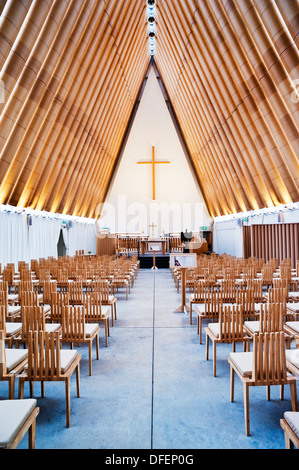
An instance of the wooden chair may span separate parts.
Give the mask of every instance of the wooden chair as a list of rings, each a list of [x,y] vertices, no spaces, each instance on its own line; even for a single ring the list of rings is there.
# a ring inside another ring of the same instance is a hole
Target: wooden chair
[[[280,420],[280,425],[284,431],[285,439],[285,445],[286,449],[294,449],[295,446],[299,450],[299,412],[284,412],[284,418]]]
[[[4,307],[5,311],[5,315],[6,319],[10,321],[14,321],[20,317],[21,311],[21,307],[18,305],[10,305],[8,301],[8,295],[9,295],[7,290],[3,290],[5,291],[0,291],[0,305]]]
[[[0,330],[0,381],[8,381],[9,385],[9,399],[14,399],[15,385],[15,379],[18,373],[19,373],[23,370],[27,363],[28,353],[27,349],[5,348],[5,340],[4,331]]]
[[[284,325],[284,331],[294,339],[295,339],[298,344],[299,342],[299,321],[286,321]]]
[[[128,300],[128,293],[130,293],[130,281],[125,273],[124,273],[120,271],[117,273],[116,273],[111,282],[111,291],[113,295],[119,288],[124,287],[125,287],[126,291],[126,300]]]
[[[28,445],[29,449],[35,449],[35,442],[36,420],[40,410],[37,406],[37,399],[25,399],[23,400],[0,400],[0,449],[16,449],[27,432],[28,432]]]
[[[297,399],[296,380],[287,373],[286,361],[285,338],[283,332],[266,333],[255,334],[253,338],[253,352],[231,352],[228,359],[230,366],[230,398],[232,403],[234,400],[234,375],[236,372],[243,384],[244,404],[245,428],[246,434],[250,436],[249,399],[249,386],[267,386],[267,399],[270,400],[270,385],[290,385],[292,404],[293,411],[297,411]]]
[[[51,294],[51,298],[50,307],[51,305],[50,321],[53,323],[61,323],[62,321],[62,307],[70,305],[69,304],[69,293],[65,291],[61,291],[63,292],[52,292]]]
[[[260,311],[260,316],[259,320],[255,321],[244,321],[244,329],[251,338],[255,333],[276,332],[281,332],[285,331],[285,339],[288,347],[289,347],[292,339],[292,336],[287,333],[285,329],[284,314],[284,308],[283,304],[261,304]]]
[[[12,348],[14,339],[17,335],[18,336],[21,331],[22,327],[22,323],[18,322],[6,322],[6,315],[5,308],[4,306],[0,306],[0,330],[2,330],[4,334],[5,341],[8,345],[9,348]]]
[[[71,305],[83,305],[84,301],[84,298],[83,285],[82,281],[71,281],[68,283],[69,303]]]
[[[30,331],[60,332],[62,328],[61,324],[57,323],[46,323],[46,318],[43,306],[24,306],[21,311],[22,327],[19,335],[14,338],[17,346],[21,343],[26,347],[28,340],[28,335]]]
[[[255,298],[253,290],[249,289],[240,289],[242,290],[236,292],[236,304],[240,305],[242,306],[244,319],[257,319],[259,315],[257,311],[256,310],[256,305]]]
[[[86,307],[74,306],[62,307],[62,334],[61,341],[70,343],[72,349],[74,343],[87,343],[89,348],[89,375],[92,375],[92,344],[95,339],[96,345],[96,356],[99,361],[99,338],[100,326],[97,324],[86,323],[85,316]]]
[[[109,306],[111,310],[111,326],[114,326],[114,322],[117,318],[116,307],[117,297],[114,296],[114,294],[110,295],[109,282],[107,281],[95,281],[94,286],[94,291],[96,292],[100,292],[101,296],[101,305],[104,306]]]
[[[229,279],[230,280],[225,279],[227,280],[221,280],[220,283],[220,294],[222,303],[235,303],[238,289],[238,286],[235,280]]]
[[[206,335],[206,359],[209,360],[209,339],[211,339],[213,343],[213,373],[216,377],[216,345],[219,343],[231,343],[234,351],[237,342],[242,342],[243,344],[244,351],[246,351],[246,344],[249,344],[250,339],[244,331],[243,326],[244,322],[243,309],[240,305],[238,306],[221,306],[219,313],[219,322],[209,323],[205,329]]]
[[[94,292],[86,295],[84,305],[86,309],[86,314],[85,319],[88,324],[88,322],[93,323],[104,322],[105,332],[105,342],[106,348],[108,345],[108,338],[110,335],[109,320],[110,314],[110,310],[108,306],[103,309],[101,302],[101,294],[98,292]]]
[[[189,296],[190,318],[190,324],[192,324],[192,317],[193,305],[196,304],[203,304],[205,300],[205,295],[206,291],[208,288],[203,281],[195,280],[193,283],[193,293]]]
[[[197,316],[197,334],[199,334],[199,343],[202,344],[202,322],[205,318],[210,321],[218,321],[219,317],[219,313],[222,305],[219,289],[211,290],[212,291],[207,290],[204,304],[201,305],[196,308]]]
[[[40,304],[45,305],[50,305],[51,303],[51,299],[52,293],[56,293],[57,291],[57,284],[56,282],[52,282],[48,280],[46,281],[47,280],[43,281],[40,281],[40,285],[42,292],[42,300],[41,298]]]
[[[28,366],[25,372],[19,375],[19,399],[23,399],[24,393],[24,385],[25,381],[33,382],[37,381],[42,383],[42,397],[44,397],[44,385],[45,381],[65,381],[66,414],[66,426],[70,427],[70,380],[74,371],[76,371],[76,376],[77,396],[80,397],[80,365],[81,355],[75,350],[66,350],[61,348],[59,333],[57,332],[30,331],[28,335]]]

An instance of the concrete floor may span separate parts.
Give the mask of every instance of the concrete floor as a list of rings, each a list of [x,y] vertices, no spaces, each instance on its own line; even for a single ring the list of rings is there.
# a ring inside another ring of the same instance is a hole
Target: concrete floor
[[[217,378],[213,377],[211,350],[209,362],[205,357],[205,334],[201,346],[196,331],[196,318],[191,326],[188,315],[173,312],[180,304],[181,294],[177,293],[169,271],[164,269],[154,272],[150,270],[141,270],[127,301],[123,291],[118,292],[117,312],[118,318],[111,332],[108,349],[104,345],[104,327],[100,331],[100,361],[95,360],[95,346],[93,352],[93,375],[88,376],[88,352],[86,346],[81,346],[81,398],[76,398],[75,373],[72,378],[71,403],[71,428],[65,428],[65,403],[63,383],[46,383],[46,398],[40,398],[40,386],[34,385],[40,413],[37,420],[36,449],[225,449],[284,449],[284,435],[279,422],[285,411],[291,410],[290,391],[286,388],[284,401],[279,400],[279,387],[271,387],[271,402],[266,401],[266,390],[262,387],[250,388],[250,410],[251,436],[246,436],[244,431],[243,394],[241,381],[236,376],[234,404],[230,402],[229,367],[227,360],[232,345],[217,345]],[[7,382],[0,382],[0,399],[6,399],[8,395]],[[25,437],[20,445],[20,449],[28,447]],[[29,396],[28,383],[25,387],[25,398]]]

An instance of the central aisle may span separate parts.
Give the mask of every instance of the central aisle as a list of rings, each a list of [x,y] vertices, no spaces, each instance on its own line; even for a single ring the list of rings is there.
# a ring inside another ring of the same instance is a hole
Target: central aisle
[[[81,346],[81,397],[77,399],[74,378],[71,387],[71,428],[65,428],[65,412],[64,387],[62,383],[46,384],[46,395],[44,399],[39,398],[39,386],[35,387],[40,408],[36,433],[36,449],[177,449],[284,448],[284,437],[279,421],[285,411],[291,409],[289,390],[285,389],[285,400],[281,402],[279,398],[279,388],[271,390],[272,402],[266,402],[266,392],[261,386],[250,391],[251,436],[247,437],[244,432],[243,395],[241,383],[236,380],[234,405],[229,401],[229,369],[227,358],[232,346],[221,345],[217,350],[217,378],[213,377],[212,361],[205,361],[205,335],[203,335],[204,344],[200,345],[196,329],[196,319],[190,326],[188,316],[183,313],[173,313],[180,304],[181,294],[177,292],[168,269],[154,271],[141,269],[127,301],[123,290],[118,293],[117,312],[118,317],[115,326],[111,330],[108,347],[104,347],[104,327],[100,331],[100,361],[95,360],[95,346],[93,350],[93,375],[88,377],[88,351],[86,346]],[[6,394],[6,384],[0,381],[0,398]],[[29,390],[25,387],[25,396],[29,396]],[[23,449],[28,444],[24,440]]]

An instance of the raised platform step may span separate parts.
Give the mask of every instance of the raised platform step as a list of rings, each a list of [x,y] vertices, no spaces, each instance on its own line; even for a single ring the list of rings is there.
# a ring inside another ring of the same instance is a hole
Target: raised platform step
[[[160,269],[168,269],[169,267],[169,255],[156,255],[155,258],[155,263],[157,268]],[[153,256],[151,255],[140,255],[138,259],[139,259],[140,263],[140,268],[143,269],[151,269],[153,266]]]

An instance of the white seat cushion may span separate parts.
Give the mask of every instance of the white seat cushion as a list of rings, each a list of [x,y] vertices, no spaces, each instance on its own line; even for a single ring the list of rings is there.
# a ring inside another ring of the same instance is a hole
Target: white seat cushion
[[[101,311],[102,318],[103,317],[109,317],[110,315],[110,309],[109,307],[103,308],[102,306]]]
[[[205,310],[205,304],[199,304],[196,308],[197,313],[200,315],[204,314]]]
[[[290,322],[286,322],[286,326],[288,326],[290,328],[294,330],[294,332],[299,333],[299,321],[288,321]]]
[[[255,303],[255,312],[260,313],[261,309],[261,305],[265,305],[265,303]]]
[[[86,323],[85,326],[85,333],[86,337],[89,337],[93,335],[96,331],[99,326],[98,324],[94,323]]]
[[[258,333],[260,328],[260,322],[258,321],[245,321],[244,323],[244,327],[245,325],[254,335],[254,333]]]
[[[253,352],[232,352],[228,355],[231,360],[235,365],[241,374],[245,377],[251,377],[252,373]]]
[[[13,336],[21,331],[22,327],[22,323],[12,322],[7,322],[6,325],[6,335],[8,338],[12,336]]]
[[[16,306],[8,305],[8,315],[11,316],[16,315],[21,313],[21,308],[20,306]]]
[[[54,332],[58,330],[61,326],[61,324],[57,323],[46,323],[45,326],[45,331],[48,332]]]
[[[14,400],[0,400],[0,448],[8,447],[15,437],[36,406],[38,400],[34,399],[18,399]]]
[[[299,437],[299,412],[293,412],[289,411],[284,413],[284,419],[286,420],[290,427],[294,432],[297,437]]]
[[[293,312],[294,313],[299,313],[299,303],[287,303],[286,305],[287,309]]]
[[[288,296],[289,298],[293,298],[298,299],[299,297],[299,292],[288,292]]]
[[[218,338],[220,333],[220,324],[215,322],[216,323],[210,323],[209,322],[208,327],[214,335],[215,336]]]
[[[64,373],[72,363],[75,359],[78,354],[77,350],[72,350],[62,349],[60,354],[61,360],[61,372]]]
[[[287,349],[286,352],[286,360],[290,362],[294,365],[299,368],[299,349]]]
[[[51,312],[51,305],[46,304],[43,306],[44,312],[44,314],[46,314],[50,312]]]
[[[28,357],[28,350],[26,349],[14,349],[6,348],[5,351],[7,372],[11,371],[17,366],[25,359]]]

